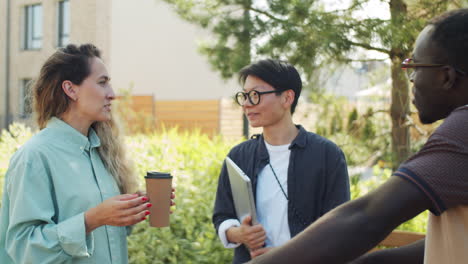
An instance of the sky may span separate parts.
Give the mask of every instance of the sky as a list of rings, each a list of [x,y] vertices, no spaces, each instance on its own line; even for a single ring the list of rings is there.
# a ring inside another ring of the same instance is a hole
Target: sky
[[[364,3],[364,7],[361,12],[356,12],[356,15],[361,18],[375,18],[390,19],[390,13],[388,4],[381,0],[369,0],[365,5]],[[343,9],[349,7],[351,0],[323,0],[325,7],[326,11],[329,11],[339,9]]]

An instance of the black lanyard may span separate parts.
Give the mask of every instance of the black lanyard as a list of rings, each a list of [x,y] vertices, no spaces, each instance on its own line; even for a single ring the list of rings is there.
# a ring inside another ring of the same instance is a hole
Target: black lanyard
[[[269,167],[270,165],[271,171],[272,171],[275,178],[283,194],[287,201],[289,201],[289,199],[278,178],[276,173],[271,164],[272,163],[268,163]]]
[[[299,220],[304,227],[308,226],[307,221],[305,221],[304,217],[299,212],[294,205],[291,204],[291,208],[293,212],[293,213]],[[278,178],[276,173],[271,164],[272,163],[268,163],[278,184],[284,196],[288,202],[289,205],[289,200],[288,196],[285,191]]]

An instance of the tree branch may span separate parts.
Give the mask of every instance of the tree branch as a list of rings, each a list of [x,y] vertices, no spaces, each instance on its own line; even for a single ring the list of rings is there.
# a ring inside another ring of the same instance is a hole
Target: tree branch
[[[428,136],[428,132],[426,131],[415,123],[413,119],[410,115],[406,115],[406,121],[405,125],[409,127],[414,127],[419,134],[423,136]]]
[[[363,116],[364,120],[365,119],[374,115],[378,113],[382,113],[389,114],[390,111],[387,109],[377,109],[379,110],[374,110],[369,113],[365,113]]]
[[[344,62],[367,62],[380,61],[384,61],[387,59],[355,59],[345,58],[341,60]]]
[[[348,43],[354,46],[361,47],[365,49],[370,50],[378,51],[382,53],[384,53],[390,55],[390,50],[389,50],[382,48],[375,47],[368,44],[355,42],[350,40],[346,40]]]
[[[459,1],[454,1],[453,4],[456,8],[462,8],[463,6],[461,2]]]
[[[423,18],[428,19],[432,19],[436,14],[432,13],[433,9],[419,8],[413,8],[414,12],[409,13],[411,18],[412,17]],[[435,1],[431,3],[431,6],[439,6],[445,4],[446,4],[447,0],[437,0],[439,1],[433,0]],[[456,7],[458,5],[457,1],[452,1]]]
[[[266,11],[258,9],[254,7],[249,7],[249,11],[250,10],[257,13],[264,15],[273,20],[278,21],[276,22],[286,23],[290,24],[288,20],[284,20],[276,17]]]

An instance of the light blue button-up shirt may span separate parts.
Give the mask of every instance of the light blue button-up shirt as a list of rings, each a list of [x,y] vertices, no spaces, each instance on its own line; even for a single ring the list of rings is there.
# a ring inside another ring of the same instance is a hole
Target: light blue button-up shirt
[[[104,166],[97,149],[101,144],[94,130],[90,129],[88,138],[84,136],[66,123],[57,118],[52,118],[46,127],[34,136],[13,155],[5,179],[0,218],[0,264],[21,263],[94,263],[103,264],[108,263],[119,264],[128,262],[125,227],[102,226],[87,235],[85,229],[84,212],[109,198],[120,194],[117,184]]]

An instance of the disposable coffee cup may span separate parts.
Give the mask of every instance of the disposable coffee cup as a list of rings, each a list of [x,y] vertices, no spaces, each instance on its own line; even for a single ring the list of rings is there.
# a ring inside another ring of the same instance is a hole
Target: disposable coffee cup
[[[146,185],[146,191],[149,198],[152,205],[149,209],[150,213],[149,218],[150,226],[155,227],[165,227],[169,226],[170,218],[170,202],[172,190],[172,177],[170,173],[149,171],[145,177]]]

